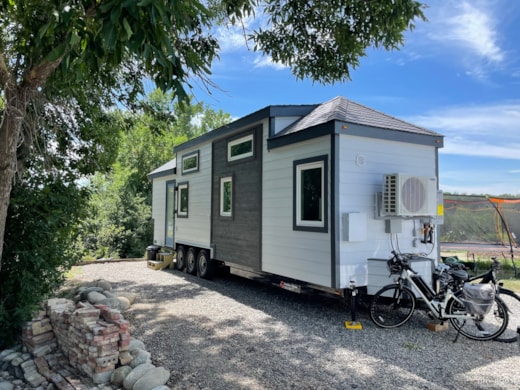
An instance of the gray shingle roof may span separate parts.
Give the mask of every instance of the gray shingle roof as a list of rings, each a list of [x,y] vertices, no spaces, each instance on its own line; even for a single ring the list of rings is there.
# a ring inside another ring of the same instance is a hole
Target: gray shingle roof
[[[148,174],[148,178],[152,178],[155,177],[160,176],[163,174],[173,174],[176,168],[176,157],[168,162],[157,168]]]
[[[319,105],[307,115],[285,129],[278,133],[275,137],[278,137],[298,132],[306,129],[333,121],[338,121],[355,124],[399,131],[435,136],[440,134],[430,130],[417,126],[349,100],[343,97],[339,96],[335,98]]]

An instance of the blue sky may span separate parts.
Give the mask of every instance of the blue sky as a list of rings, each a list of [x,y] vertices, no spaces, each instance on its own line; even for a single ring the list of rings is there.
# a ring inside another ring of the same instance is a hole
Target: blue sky
[[[216,110],[221,109],[235,117],[240,117],[272,104],[294,104],[321,103],[340,95],[385,113],[438,132],[445,136],[445,146],[440,151],[440,186],[442,191],[463,194],[520,195],[520,40],[520,1],[512,0],[463,1],[457,0],[430,0],[425,11],[428,22],[417,21],[415,30],[407,32],[405,46],[399,51],[370,50],[359,66],[351,75],[351,82],[325,86],[307,81],[297,81],[288,68],[275,64],[268,58],[245,48],[241,30],[221,30],[217,33],[222,49],[220,60],[213,64],[211,80],[219,86],[210,93],[195,89],[196,98]]]

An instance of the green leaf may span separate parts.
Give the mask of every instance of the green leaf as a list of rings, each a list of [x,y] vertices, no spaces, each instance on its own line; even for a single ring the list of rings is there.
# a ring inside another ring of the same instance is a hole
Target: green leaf
[[[64,55],[65,52],[67,47],[66,43],[62,43],[53,49],[45,58],[45,60],[49,62],[53,62],[57,60]]]
[[[49,28],[51,24],[51,22],[48,22],[48,23],[42,26],[39,30],[37,36],[38,40],[41,40],[45,35]]]
[[[123,18],[123,25],[125,30],[127,34],[127,38],[129,39],[133,34],[133,32],[130,25],[129,24],[126,18]]]
[[[69,41],[71,46],[76,46],[77,43],[80,42],[81,38],[80,37],[76,31],[73,31],[71,35],[70,41]]]

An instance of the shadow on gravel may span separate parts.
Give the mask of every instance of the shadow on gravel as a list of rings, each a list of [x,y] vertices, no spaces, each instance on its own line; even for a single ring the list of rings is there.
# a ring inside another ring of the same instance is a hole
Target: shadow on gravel
[[[456,334],[453,330],[437,333],[428,331],[425,327],[428,320],[422,312],[416,312],[412,320],[404,326],[393,330],[380,329],[371,323],[365,310],[361,306],[357,317],[363,326],[363,330],[347,330],[343,322],[350,319],[350,310],[344,301],[319,295],[299,295],[268,285],[231,275],[218,277],[210,281],[176,271],[165,270],[172,280],[172,284],[138,284],[128,281],[117,284],[117,288],[139,293],[139,299],[129,312],[134,334],[145,342],[156,364],[166,367],[172,374],[168,385],[175,389],[310,389],[399,388],[422,389],[467,388],[516,388],[518,384],[512,363],[518,361],[518,346],[493,342],[476,342],[460,336],[457,343],[453,343]]]

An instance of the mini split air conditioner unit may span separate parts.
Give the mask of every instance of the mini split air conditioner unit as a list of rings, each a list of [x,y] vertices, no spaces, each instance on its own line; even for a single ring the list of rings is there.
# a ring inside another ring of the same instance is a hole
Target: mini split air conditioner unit
[[[435,177],[425,177],[400,174],[386,174],[383,179],[382,212],[381,214],[387,216],[411,217],[428,216],[432,217],[437,215],[437,183]]]

